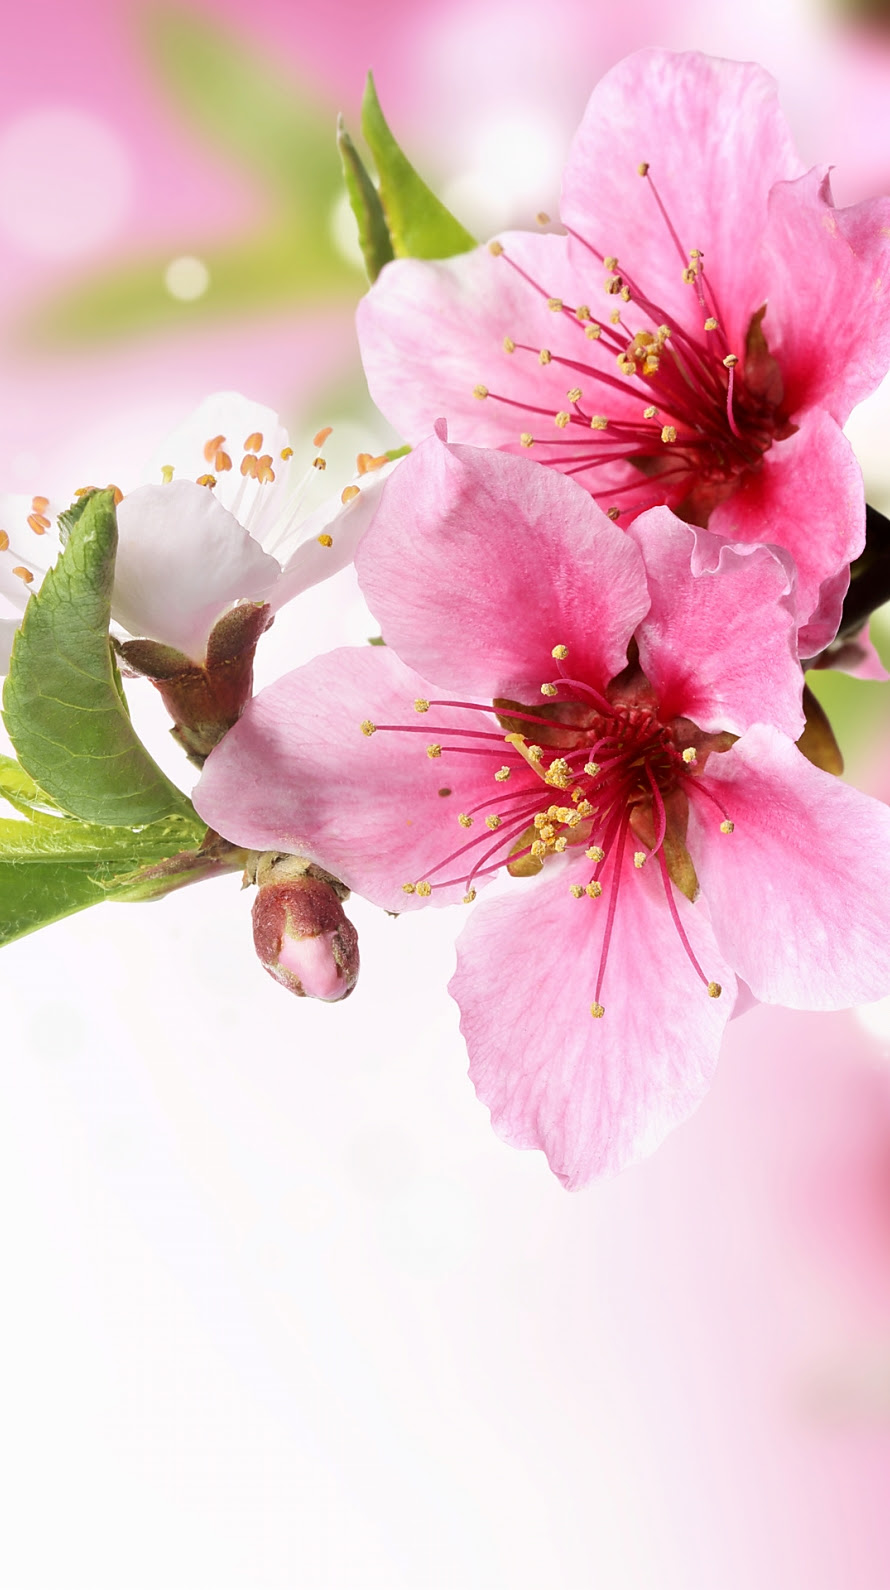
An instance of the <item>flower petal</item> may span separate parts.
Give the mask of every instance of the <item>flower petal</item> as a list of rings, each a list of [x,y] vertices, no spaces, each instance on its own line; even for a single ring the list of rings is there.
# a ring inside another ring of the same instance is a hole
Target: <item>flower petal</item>
[[[716,951],[705,909],[674,893],[681,921],[707,974],[723,984],[722,998],[709,998],[683,948],[670,916],[656,863],[638,872],[626,857],[602,995],[605,1016],[593,1020],[591,1012],[608,898],[574,900],[569,893],[569,867],[546,880],[478,905],[458,941],[458,969],[448,988],[462,1011],[461,1027],[470,1053],[470,1076],[499,1136],[515,1147],[543,1149],[555,1174],[572,1190],[620,1169],[654,1150],[667,1133],[692,1112],[707,1090],[735,997],[735,979]]]
[[[503,256],[494,258],[486,246],[441,262],[403,260],[388,264],[357,309],[357,331],[371,395],[382,412],[413,444],[430,435],[437,418],[446,416],[453,439],[491,446],[518,446],[520,434],[532,423],[523,405],[544,410],[537,422],[545,435],[557,435],[552,418],[565,407],[567,391],[575,376],[555,361],[542,365],[537,356],[541,347],[575,360],[586,345],[576,325],[546,307],[551,296],[576,306],[588,297],[590,284],[569,265],[565,237],[516,232],[502,234]],[[505,336],[534,351],[506,353]],[[478,384],[498,396],[480,400],[473,393]],[[542,289],[538,291],[519,272],[525,272]]]
[[[795,1008],[830,1009],[874,1000],[890,992],[890,809],[810,764],[789,741],[765,724],[750,729],[727,753],[710,757],[705,778],[735,826],[731,835],[719,832],[719,817],[709,800],[691,798],[688,840],[721,950],[758,999]]]
[[[281,572],[277,561],[267,554],[207,488],[182,479],[166,485],[140,487],[123,499],[117,510],[119,537],[113,598],[113,617],[133,635],[162,641],[199,662],[203,661],[208,633],[226,608],[239,599],[263,600],[273,592]]]
[[[20,625],[16,621],[0,617],[0,674],[6,674],[8,671],[13,641]]]
[[[795,181],[778,183],[771,194],[763,244],[768,266],[768,308],[763,327],[772,354],[778,359],[785,381],[785,401],[789,412],[820,403],[842,425],[853,407],[877,387],[890,366],[890,198],[873,199],[845,209],[833,206],[828,170],[816,168]]]
[[[359,582],[389,646],[427,678],[446,688],[490,697],[501,695],[535,701],[543,683],[556,677],[552,649],[557,643],[569,646],[570,670],[600,687],[625,666],[628,641],[649,604],[643,567],[637,547],[607,518],[583,489],[559,473],[504,453],[447,444],[436,435],[404,460],[387,485],[375,519],[355,558]]]
[[[766,452],[760,472],[746,475],[734,493],[712,512],[708,526],[729,541],[772,543],[786,548],[793,555],[798,573],[796,604],[801,627],[800,654],[808,658],[824,648],[836,635],[849,576],[848,565],[863,550],[865,534],[865,504],[861,471],[848,441],[836,423],[824,410],[812,409],[796,416],[798,431]],[[830,489],[814,489],[814,482],[830,482]]]
[[[768,193],[774,181],[797,177],[803,169],[779,105],[775,81],[758,66],[713,58],[698,53],[676,54],[660,49],[644,49],[619,63],[597,84],[572,145],[564,177],[561,211],[565,223],[598,251],[616,257],[631,279],[663,309],[669,322],[700,325],[702,316],[694,287],[683,283],[684,253],[700,248],[730,344],[741,348],[750,319],[763,301],[763,268],[754,245],[766,222]],[[677,247],[655,199],[637,172],[645,162],[682,247]],[[596,274],[596,266],[584,244],[572,243],[576,263]]]
[[[273,595],[271,604],[274,612],[299,594],[338,572],[352,562],[359,543],[377,511],[385,483],[395,467],[394,463],[354,481],[358,495],[343,503],[342,496],[325,501],[301,526],[301,543],[290,556],[282,571],[281,579]],[[330,546],[323,538],[330,537]]]
[[[429,697],[430,686],[386,648],[341,648],[298,669],[258,694],[206,764],[193,801],[204,820],[238,845],[307,856],[378,905],[399,911],[423,904],[423,898],[403,892],[403,884],[425,880],[438,863],[477,837],[473,858],[495,842],[480,813],[471,832],[458,823],[458,814],[482,801],[495,813],[503,787],[493,781],[494,769],[505,757],[447,752],[430,759],[425,747],[444,738],[449,728],[492,729],[497,750],[504,744],[495,720],[478,711],[432,708],[423,716],[414,710],[414,699]],[[434,890],[428,901],[441,905],[462,898],[471,861],[465,860],[438,872],[433,880],[458,878],[453,888]],[[413,732],[361,733],[362,721],[405,725]]]
[[[707,732],[741,732],[755,722],[768,720],[795,739],[803,732],[802,675],[796,652],[796,627],[788,595],[794,576],[767,546],[730,546],[715,536],[681,523],[665,508],[655,508],[637,518],[627,532],[641,546],[652,604],[637,633],[641,666],[659,698],[662,719],[686,716]]]

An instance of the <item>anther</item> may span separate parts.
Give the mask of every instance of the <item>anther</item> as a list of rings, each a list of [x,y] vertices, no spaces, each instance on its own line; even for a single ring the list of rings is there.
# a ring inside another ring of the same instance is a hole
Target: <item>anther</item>
[[[564,836],[560,836],[554,840],[554,850],[558,853],[564,852],[568,843],[568,839]]]
[[[584,895],[584,888],[576,884],[570,885],[570,894],[576,899],[581,899]]]
[[[163,483],[167,484],[171,483],[174,475],[174,466],[169,464],[161,466],[161,474]]]
[[[316,538],[319,544],[325,547],[331,547],[333,544],[333,539],[331,535],[327,533],[321,533]]]
[[[657,409],[653,404],[643,410],[643,418],[649,420],[655,418],[657,413]]]
[[[590,421],[590,427],[595,430],[605,430],[608,425],[608,420],[606,416],[598,415],[594,415]]]
[[[554,659],[559,660],[565,660],[568,656],[568,649],[566,645],[562,644],[558,644],[552,648],[551,654]]]
[[[462,903],[467,904],[472,904],[476,898],[476,892],[475,888],[470,888],[467,893],[463,896]]]
[[[503,340],[503,347],[505,352],[512,354],[515,350],[516,345],[514,340],[510,336],[505,336]]]
[[[685,764],[694,766],[697,762],[697,755],[694,747],[689,746],[682,751],[682,759]]]
[[[242,476],[256,478],[257,468],[257,459],[252,453],[246,453],[241,462],[240,469]]]
[[[427,746],[426,751],[428,758],[433,759],[441,758],[442,752],[442,748],[440,744],[434,743]]]
[[[113,501],[115,507],[119,505],[123,499],[123,492],[118,486],[112,483],[107,483],[105,490],[112,492]]]
[[[488,248],[491,255],[497,257],[503,254],[503,246],[499,241],[495,240],[488,244]]]
[[[341,502],[344,506],[360,495],[360,488],[355,485],[348,485],[341,493]]]
[[[50,527],[50,520],[44,515],[40,513],[33,513],[28,516],[27,521],[28,525],[32,532],[38,535],[43,535]]]
[[[663,443],[674,443],[677,439],[677,429],[672,425],[666,425],[662,428],[661,435],[661,439]]]
[[[584,764],[583,770],[589,777],[596,777],[600,771],[600,766],[594,762],[591,761]]]
[[[730,834],[734,832],[734,823],[728,819],[720,823],[720,832],[724,834]]]
[[[598,340],[601,335],[601,327],[597,324],[592,324],[586,327],[585,336],[591,340]]]
[[[707,992],[710,998],[719,998],[722,993],[722,987],[716,981],[710,981],[707,986]]]
[[[312,467],[320,471],[326,470],[327,466],[327,461],[323,456],[319,455],[312,460]]]
[[[326,426],[319,430],[313,438],[313,447],[318,448],[322,447],[332,433],[333,426]]]
[[[465,828],[469,828],[473,825],[473,821],[472,817],[462,812],[458,817],[458,821],[461,826]]]
[[[682,279],[686,285],[690,285],[695,282],[697,275],[697,271],[695,267],[691,265],[684,269],[682,273]]]
[[[591,1016],[598,1019],[603,1017],[605,1013],[604,1008],[601,1004],[595,1002],[591,1005],[590,1010]]]
[[[637,172],[639,176],[645,178],[648,174],[650,168],[648,160],[639,164],[637,168]]]
[[[280,456],[281,460],[287,462],[293,457],[294,449],[288,446],[281,450]]]
[[[226,439],[224,435],[220,434],[206,441],[204,445],[203,452],[205,460],[209,463],[213,461],[217,452],[223,445]]]
[[[420,881],[416,886],[416,891],[417,895],[424,897],[430,896],[432,891],[432,885],[427,881]]]
[[[576,319],[582,322],[590,321],[591,317],[591,312],[588,305],[579,305],[575,311]]]
[[[26,584],[32,583],[34,579],[34,574],[24,566],[16,566],[12,568],[12,573]]]
[[[496,771],[494,775],[495,780],[499,782],[504,782],[510,777],[511,769],[510,767],[505,765]]]
[[[714,317],[708,317],[704,323],[704,329],[709,332],[711,332],[718,329],[718,320]]]
[[[418,698],[413,702],[415,711],[421,713],[428,712],[430,704],[429,700],[422,698]]]
[[[616,505],[607,509],[607,516],[610,520],[615,521],[620,517],[621,510]]]
[[[364,720],[361,725],[361,730],[364,735],[370,737],[376,730],[376,726],[369,720]]]
[[[551,361],[551,353],[547,348],[542,348],[539,353],[539,363],[542,365],[548,365]]]
[[[407,894],[414,894],[417,886],[412,882],[407,882],[402,885],[403,892]]]
[[[580,387],[574,387],[567,392],[568,400],[574,403],[580,403],[582,396],[582,392]]]
[[[640,869],[644,866],[647,858],[646,852],[642,851],[635,851],[633,858],[635,868]]]
[[[552,297],[548,300],[547,307],[552,312],[560,312],[563,308],[563,302],[560,298]]]
[[[536,220],[539,225],[544,226],[549,224],[551,217],[545,212],[541,211],[536,214]]]
[[[477,384],[473,390],[473,396],[478,400],[483,400],[487,398],[489,394],[488,388],[482,384]]]
[[[231,470],[232,466],[232,461],[230,455],[221,448],[216,454],[213,460],[213,466],[217,473],[222,473]]]
[[[564,428],[570,423],[571,415],[566,411],[560,411],[555,415],[554,420],[555,425],[559,428]]]
[[[591,898],[599,898],[602,893],[602,885],[597,881],[590,881],[585,887],[585,894]]]
[[[258,453],[262,447],[263,443],[263,435],[259,432],[253,432],[247,438],[244,443],[244,451],[247,453]],[[219,440],[219,445],[226,438],[222,437]]]
[[[520,441],[522,446],[527,449],[532,447],[534,440],[531,434],[527,432],[523,432],[520,437]]]
[[[0,552],[8,550],[10,543],[8,534],[4,531],[0,531]]]
[[[211,474],[205,474],[197,478],[196,484],[212,489],[216,486],[217,482],[215,476]]]
[[[501,824],[501,817],[495,814],[490,814],[485,818],[486,826],[493,831],[497,829]]]
[[[606,256],[603,261],[604,268],[609,272],[613,272],[617,269],[618,261],[617,257],[613,256]]]
[[[738,365],[739,361],[738,356],[730,353],[722,360],[723,364],[727,369],[731,369]]]
[[[551,683],[543,683],[540,688],[541,694],[549,697],[557,695],[557,687]]]
[[[594,845],[586,849],[585,854],[588,859],[598,863],[604,861],[605,857],[605,852],[601,847]]]

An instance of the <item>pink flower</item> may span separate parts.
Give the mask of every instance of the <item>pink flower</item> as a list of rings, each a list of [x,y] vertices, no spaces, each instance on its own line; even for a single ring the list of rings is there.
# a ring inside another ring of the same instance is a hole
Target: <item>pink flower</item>
[[[413,443],[426,435],[443,412],[455,439],[508,449],[532,448],[534,458],[579,479],[623,526],[650,505],[664,503],[733,542],[771,542],[792,552],[797,566],[801,657],[819,653],[836,632],[850,562],[864,546],[864,507],[861,474],[841,427],[854,405],[875,388],[890,364],[890,318],[887,309],[890,202],[881,198],[843,210],[833,207],[827,170],[803,170],[769,76],[755,66],[646,49],[617,65],[596,87],[570,153],[563,184],[562,217],[568,236],[507,233],[499,243],[443,262],[404,260],[388,265],[358,311],[359,334],[370,387],[377,404]]]
[[[890,988],[890,811],[806,762],[793,743],[803,724],[786,564],[765,547],[725,545],[657,507],[623,533],[570,479],[504,453],[447,445],[437,435],[417,449],[392,477],[356,560],[361,585],[385,635],[386,647],[334,651],[261,691],[207,763],[194,800],[204,820],[238,845],[301,854],[388,910],[467,899],[499,873],[533,873],[478,907],[461,937],[453,993],[461,1008],[473,1080],[501,1136],[518,1147],[540,1147],[566,1186],[577,1187],[653,1148],[701,1100],[741,980],[763,1001],[822,1009],[875,998]]]

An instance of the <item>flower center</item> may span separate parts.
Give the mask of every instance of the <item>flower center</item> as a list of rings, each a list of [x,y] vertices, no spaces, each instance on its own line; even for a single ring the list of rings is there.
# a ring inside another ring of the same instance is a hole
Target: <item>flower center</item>
[[[498,241],[489,245],[491,252],[519,274],[577,336],[577,349],[560,353],[506,336],[503,349],[520,360],[561,367],[572,374],[565,405],[556,412],[476,385],[473,395],[523,411],[529,420],[518,441],[541,461],[571,475],[589,476],[585,484],[606,503],[611,518],[632,517],[647,507],[667,503],[690,522],[704,525],[712,508],[732,492],[747,473],[758,470],[770,445],[793,431],[782,411],[782,378],[761,330],[765,306],[752,317],[742,349],[729,347],[719,306],[700,248],[685,249],[654,184],[647,161],[637,168],[677,253],[678,269],[690,294],[690,311],[680,326],[638,282],[631,268],[575,232],[569,231],[606,272],[600,284],[608,306],[568,305],[526,272]]]
[[[606,916],[592,1008],[595,1017],[604,1014],[600,1001],[622,876],[655,860],[675,929],[707,992],[717,998],[721,989],[702,972],[680,920],[672,884],[694,899],[699,887],[685,844],[689,797],[701,798],[724,834],[733,832],[733,824],[704,775],[709,755],[727,750],[733,736],[703,734],[688,720],[661,721],[652,688],[634,662],[602,692],[566,671],[567,647],[559,645],[552,650],[559,674],[540,688],[548,704],[536,707],[499,699],[491,705],[450,700],[415,700],[415,711],[424,715],[434,708],[458,708],[482,715],[479,728],[362,723],[362,732],[421,734],[427,738],[426,757],[454,759],[456,770],[446,794],[459,784],[462,757],[494,763],[492,795],[468,805],[456,820],[463,830],[478,830],[435,864],[424,879],[403,884],[404,892],[429,898],[435,890],[464,885],[464,904],[476,899],[476,882],[505,869],[514,877],[539,873],[550,857],[564,855],[571,865],[570,895],[577,900],[604,901]]]

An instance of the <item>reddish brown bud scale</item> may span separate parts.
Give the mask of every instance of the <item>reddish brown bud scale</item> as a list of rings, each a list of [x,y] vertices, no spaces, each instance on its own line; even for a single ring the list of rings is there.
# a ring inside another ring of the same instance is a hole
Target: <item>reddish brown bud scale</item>
[[[291,867],[308,866],[297,858],[277,858],[283,880],[261,883],[252,909],[254,941],[258,957],[269,975],[299,997],[315,997],[331,1003],[347,997],[354,987],[359,973],[358,933],[343,911],[341,900],[342,887],[322,873],[308,869],[298,876],[286,876]],[[276,877],[275,863],[266,870]]]

